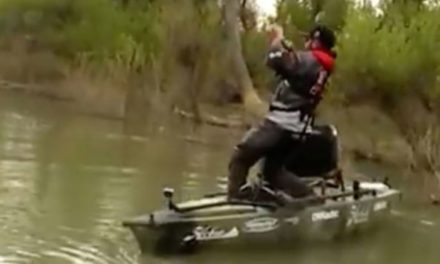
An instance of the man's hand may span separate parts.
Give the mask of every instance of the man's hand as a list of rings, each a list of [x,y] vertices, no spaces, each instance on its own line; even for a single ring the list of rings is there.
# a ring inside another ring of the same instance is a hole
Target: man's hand
[[[280,45],[281,43],[281,41],[284,37],[284,32],[281,26],[275,24],[268,27],[268,34],[269,42],[271,46],[276,45]]]
[[[320,95],[322,91],[322,87],[319,85],[315,85],[311,88],[310,93],[311,95],[316,97],[320,96]]]
[[[326,70],[321,70],[319,73],[318,79],[314,86],[311,88],[310,93],[311,95],[316,97],[320,97],[323,91],[324,86],[327,81],[329,74]]]
[[[294,70],[297,60],[296,54],[291,43],[284,39],[284,32],[281,26],[275,24],[270,26],[269,26],[267,31],[269,40],[270,51],[269,55],[268,66],[276,71],[278,75],[286,76],[290,75]]]
[[[276,24],[275,24],[268,26],[268,30],[269,38],[272,39],[280,38],[284,37],[284,31],[282,27]]]

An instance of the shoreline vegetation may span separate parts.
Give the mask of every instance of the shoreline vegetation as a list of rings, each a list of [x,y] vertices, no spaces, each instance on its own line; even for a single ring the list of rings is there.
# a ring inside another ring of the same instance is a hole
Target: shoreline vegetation
[[[266,110],[266,103],[274,83],[274,77],[264,64],[266,45],[265,25],[259,29],[255,3],[251,0],[231,1],[192,0],[188,1],[156,0],[143,1],[129,0],[3,0],[0,5],[0,88],[24,92],[72,102],[82,111],[128,122],[146,122],[157,113],[173,113],[195,122],[233,129],[243,129],[257,121]],[[436,1],[414,1],[396,0],[382,1],[378,8],[370,6],[367,1],[333,0],[283,0],[278,3],[276,16],[268,19],[267,25],[274,22],[284,26],[287,35],[297,47],[303,46],[299,31],[307,31],[315,22],[324,23],[337,31],[339,41],[337,45],[338,61],[336,70],[322,106],[318,110],[319,119],[336,125],[340,133],[346,167],[352,159],[367,160],[394,166],[426,183],[426,193],[436,195],[440,194],[440,104],[440,4]],[[222,109],[219,114],[209,109]],[[234,112],[234,119],[225,113]]]

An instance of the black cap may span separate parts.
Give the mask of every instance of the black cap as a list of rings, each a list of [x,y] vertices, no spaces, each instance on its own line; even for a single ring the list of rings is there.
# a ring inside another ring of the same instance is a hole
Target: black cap
[[[317,25],[309,32],[308,37],[312,39],[318,40],[324,47],[330,50],[333,48],[336,43],[336,37],[333,31],[329,28],[323,25]]]

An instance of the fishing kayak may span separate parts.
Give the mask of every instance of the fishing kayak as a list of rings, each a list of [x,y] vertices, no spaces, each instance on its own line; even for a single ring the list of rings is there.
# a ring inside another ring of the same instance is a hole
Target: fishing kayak
[[[166,207],[125,221],[122,224],[133,232],[142,251],[149,251],[152,245],[155,249],[170,251],[191,250],[207,245],[229,241],[257,241],[269,238],[277,240],[307,236],[314,233],[321,237],[327,234],[338,234],[367,225],[385,217],[400,196],[400,192],[390,186],[387,182],[365,182],[353,181],[349,184],[345,184],[339,164],[340,156],[337,129],[331,125],[313,125],[313,131],[301,140],[292,140],[292,159],[286,159],[285,168],[305,181],[315,192],[316,196],[297,199],[290,199],[280,191],[273,190],[261,183],[252,189],[247,198],[239,200],[228,200],[225,193],[211,194],[192,201],[173,202],[173,189],[164,189],[163,193],[166,199]]]
[[[216,194],[208,195],[199,199],[177,203],[173,203],[173,189],[165,189],[163,193],[166,199],[166,206],[162,209],[124,221],[123,225],[132,231],[142,251],[148,251],[152,249],[162,251],[183,252],[192,251],[206,245],[235,240],[248,241],[270,238],[278,240],[292,238],[301,235],[309,235],[314,232],[320,235],[325,233],[340,234],[377,221],[386,217],[400,197],[400,192],[383,183],[375,182],[362,182],[354,181],[349,187],[336,184],[328,188],[325,179],[314,188],[320,195],[310,198],[283,200],[271,190],[263,190],[267,194],[264,201],[240,200],[232,201],[228,200],[225,194]]]

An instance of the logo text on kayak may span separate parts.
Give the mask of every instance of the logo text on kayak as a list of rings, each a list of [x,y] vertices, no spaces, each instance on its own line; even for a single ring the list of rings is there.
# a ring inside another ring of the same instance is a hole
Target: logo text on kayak
[[[330,210],[328,211],[324,211],[316,212],[312,214],[312,221],[314,222],[326,220],[334,219],[339,217],[339,211],[337,210]]]
[[[376,211],[380,211],[386,209],[388,205],[387,202],[388,201],[380,201],[376,203],[375,202],[373,210]]]
[[[238,237],[239,233],[238,229],[235,227],[229,230],[230,231],[223,229],[219,228],[215,228],[207,226],[199,226],[195,228],[193,232],[195,236],[195,238],[199,241],[217,240],[224,239],[228,239]]]
[[[369,205],[367,204],[361,204],[355,205],[357,204],[351,206],[351,208],[349,217],[347,221],[347,227],[368,222],[370,216]]]
[[[257,233],[268,232],[277,229],[279,225],[278,223],[278,219],[274,218],[266,217],[262,218],[259,218],[248,221],[244,224],[243,231],[249,233]]]

